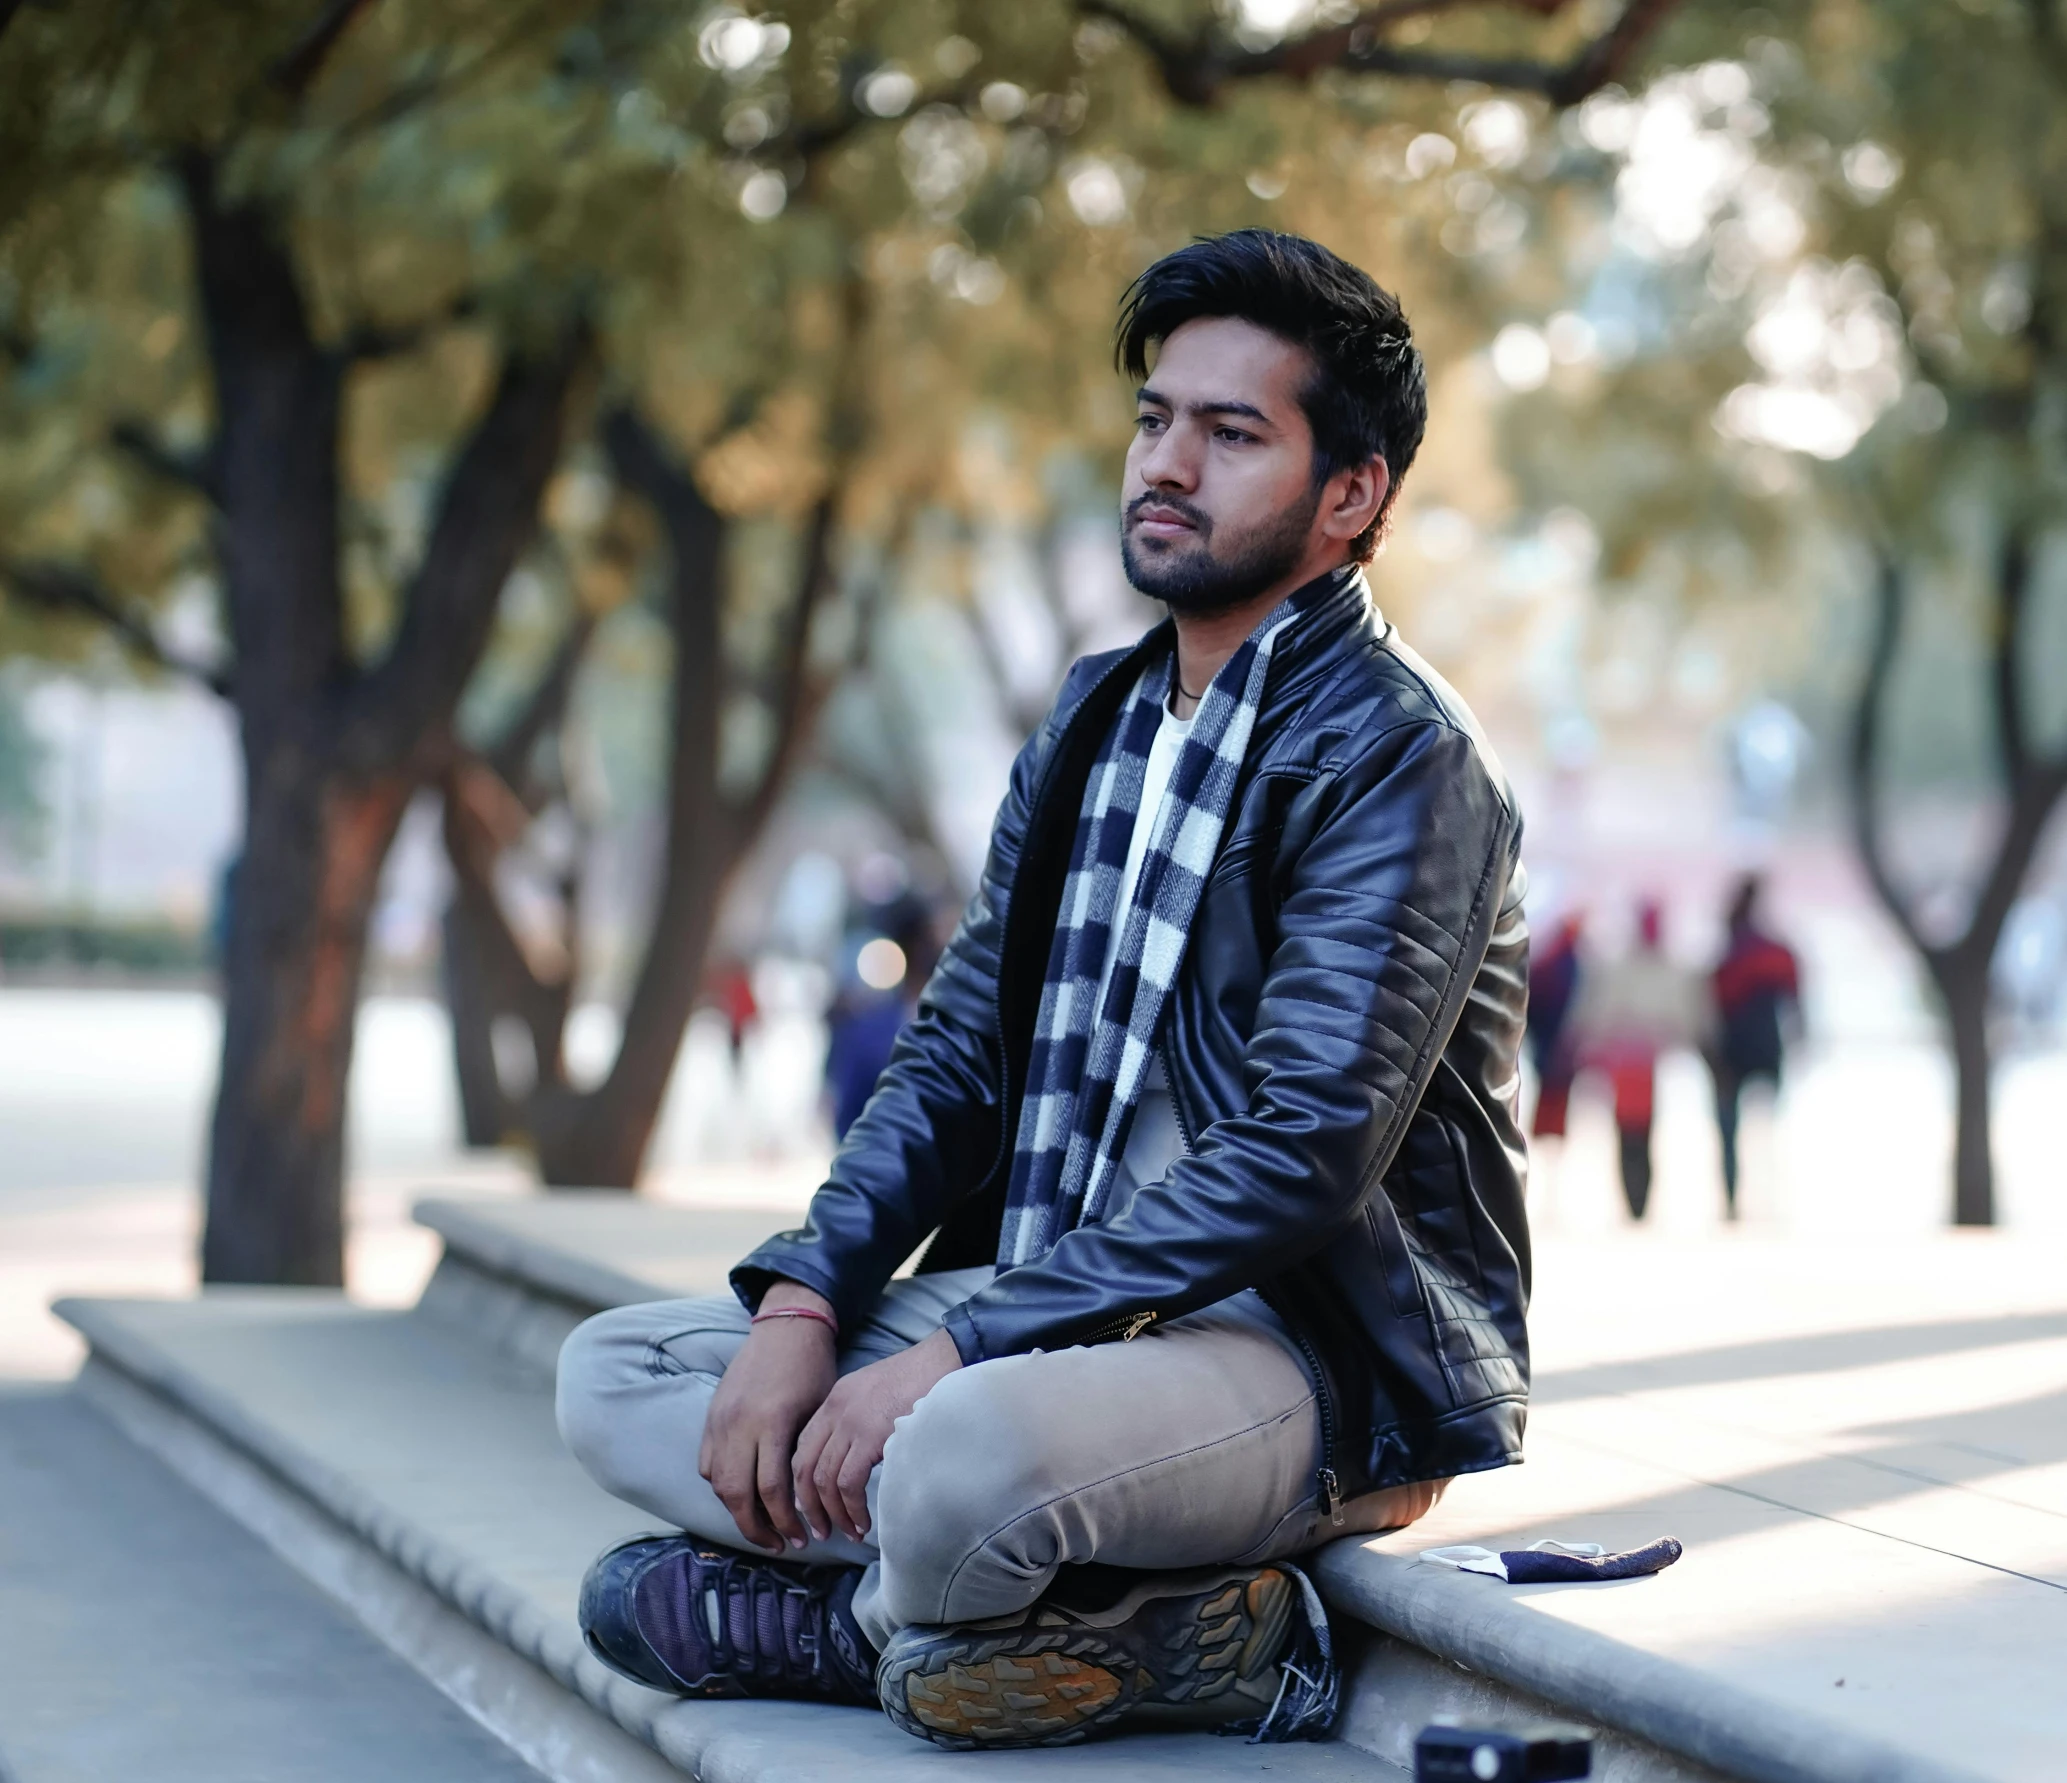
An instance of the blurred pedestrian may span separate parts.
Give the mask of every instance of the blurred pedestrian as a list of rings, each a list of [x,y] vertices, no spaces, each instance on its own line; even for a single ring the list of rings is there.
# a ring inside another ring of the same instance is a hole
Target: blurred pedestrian
[[[1652,1142],[1658,1057],[1675,1047],[1694,1046],[1706,1037],[1709,1028],[1706,986],[1667,956],[1662,941],[1663,911],[1657,899],[1646,899],[1639,908],[1637,942],[1626,955],[1587,975],[1576,1018],[1580,1063],[1602,1071],[1610,1081],[1618,1139],[1622,1187],[1633,1221],[1645,1218],[1653,1175]]]
[[[751,974],[745,962],[736,956],[725,956],[711,971],[707,981],[705,1001],[722,1015],[726,1023],[729,1046],[735,1072],[740,1069],[745,1039],[760,1013],[752,985]]]
[[[840,988],[827,1015],[828,1037],[825,1080],[835,1138],[842,1139],[866,1106],[912,1011],[906,994],[910,979],[906,954],[898,944],[883,936],[872,936],[853,949]]]
[[[1538,1092],[1532,1124],[1533,1137],[1562,1137],[1566,1134],[1569,1100],[1578,1065],[1573,1018],[1584,973],[1580,950],[1584,920],[1571,913],[1560,920],[1543,948],[1532,959],[1529,976],[1527,1041],[1538,1080]]]
[[[1726,949],[1711,978],[1717,1022],[1711,1064],[1715,1080],[1726,1215],[1733,1222],[1738,1216],[1739,1165],[1737,1143],[1741,1099],[1746,1086],[1761,1081],[1777,1092],[1787,1040],[1800,1032],[1799,969],[1795,954],[1761,925],[1762,877],[1748,873],[1737,882],[1728,908]]]

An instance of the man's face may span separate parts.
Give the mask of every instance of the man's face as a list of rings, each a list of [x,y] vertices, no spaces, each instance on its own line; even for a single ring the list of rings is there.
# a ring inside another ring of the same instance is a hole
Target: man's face
[[[1127,455],[1122,495],[1122,550],[1126,573],[1135,588],[1181,612],[1205,614],[1240,606],[1296,571],[1318,543],[1321,491],[1314,486],[1314,439],[1299,396],[1314,368],[1305,350],[1245,320],[1203,317],[1182,325],[1164,342],[1149,380],[1138,393],[1136,433]]]

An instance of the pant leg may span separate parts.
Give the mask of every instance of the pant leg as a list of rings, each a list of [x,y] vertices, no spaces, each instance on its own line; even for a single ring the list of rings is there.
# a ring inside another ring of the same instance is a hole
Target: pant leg
[[[1539,1094],[1532,1122],[1532,1137],[1564,1137],[1567,1133],[1569,1102],[1574,1083],[1573,1074],[1560,1068],[1542,1077],[1539,1082]]]
[[[1645,1213],[1652,1180],[1651,1125],[1646,1123],[1620,1129],[1619,1138],[1622,1184],[1632,1219],[1641,1222]]]
[[[728,1295],[621,1307],[596,1315],[569,1334],[558,1361],[557,1410],[560,1431],[571,1452],[603,1489],[674,1527],[727,1546],[746,1547],[744,1536],[697,1466],[705,1418],[719,1380],[748,1335],[749,1316],[734,1296]],[[945,1312],[989,1281],[991,1269],[947,1271],[891,1283],[866,1324],[842,1346],[838,1368],[843,1375],[918,1342],[937,1328]],[[876,1558],[873,1543],[859,1544],[837,1531],[789,1556],[801,1562],[868,1564]]]
[[[1292,1341],[1254,1295],[1242,1295],[1126,1342],[995,1359],[947,1376],[895,1427],[881,1470],[873,1531],[883,1559],[854,1599],[857,1618],[879,1647],[903,1624],[962,1622],[1015,1611],[1036,1601],[1061,1565],[1095,1561],[1140,1570],[1266,1560],[1310,1546],[1322,1526],[1315,1488],[1322,1444],[1313,1383]]]
[[[1743,1080],[1731,1067],[1718,1065],[1715,1076],[1717,1122],[1727,1217],[1736,1218],[1739,1174],[1738,1136]]]

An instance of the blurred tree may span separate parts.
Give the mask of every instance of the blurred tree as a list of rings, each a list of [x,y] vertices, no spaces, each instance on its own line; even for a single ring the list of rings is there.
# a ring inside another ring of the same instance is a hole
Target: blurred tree
[[[611,1069],[593,1090],[573,1088],[563,1045],[581,928],[580,874],[555,857],[541,863],[558,919],[546,946],[528,946],[495,881],[543,811],[561,832],[584,827],[566,781],[526,783],[507,747],[490,752],[502,791],[470,760],[461,771],[473,796],[448,798],[446,833],[458,888],[447,919],[447,966],[468,1135],[477,1143],[524,1134],[553,1184],[630,1184],[656,1119],[724,890],[772,811],[831,679],[809,650],[809,622],[831,593],[834,526],[872,532],[894,556],[916,503],[955,506],[982,526],[1033,513],[1023,477],[971,447],[965,417],[1007,414],[1036,440],[1121,432],[1105,357],[1112,302],[1134,267],[1197,229],[1260,220],[1289,179],[1255,172],[1257,161],[1363,155],[1381,117],[1396,159],[1413,134],[1397,108],[1345,79],[1368,71],[1497,82],[1561,102],[1590,93],[1628,60],[1665,8],[1632,5],[1597,39],[1571,28],[1569,58],[1547,63],[1461,50],[1386,64],[1377,12],[1265,45],[1241,42],[1216,14],[1179,33],[1106,7],[1056,8],[1015,23],[965,9],[880,6],[866,54],[853,49],[853,10],[791,25],[715,15],[698,41],[703,61],[727,72],[737,97],[724,125],[740,205],[820,242],[834,312],[819,502],[807,524],[784,650],[743,665],[722,644],[728,506],[699,492],[697,478],[723,487],[757,456],[749,427],[734,431],[690,473],[629,407],[603,430],[614,475],[656,515],[674,654],[661,893]],[[723,715],[759,712],[768,735],[755,766],[728,787]],[[869,788],[915,836],[930,831],[926,799],[902,766],[897,786],[874,776]],[[820,125],[797,124],[832,45],[844,52],[840,110]],[[880,583],[851,569],[846,629],[865,656]],[[1325,134],[1287,86],[1333,73],[1338,111]],[[1318,203],[1312,227],[1340,235],[1368,205],[1357,195]],[[694,100],[656,83],[664,116],[692,116]],[[894,161],[868,124],[899,118]],[[1222,98],[1261,85],[1237,116]],[[819,333],[806,303],[795,331]],[[521,1040],[497,1051],[496,1024]]]
[[[1605,94],[1573,119],[1575,141],[1599,154],[1602,218],[1569,323],[1587,344],[1569,366],[1530,362],[1508,433],[1509,457],[1531,502],[1578,506],[1600,526],[1609,581],[1677,585],[1691,598],[1765,590],[1776,610],[1839,579],[1867,589],[1870,631],[1849,727],[1848,768],[1858,851],[1869,882],[1921,964],[1944,1013],[1957,1086],[1952,1216],[1958,1224],[1990,1224],[1996,1213],[1989,1134],[1991,960],[2067,784],[2067,709],[2055,630],[2067,586],[2067,83],[2067,13],[2053,0],[1944,8],[1898,0],[1797,0],[1752,14],[1691,12],[1674,48],[1692,65],[1638,94]],[[1906,861],[1883,814],[1892,782],[1928,785],[1964,741],[1947,716],[1977,707],[1987,714],[1981,757],[1956,773],[1996,779],[1995,829],[1963,892],[1951,893],[1944,832]],[[1978,640],[1984,667],[1970,686],[1955,640],[1962,629]]]
[[[224,1054],[210,1152],[204,1270],[208,1280],[339,1280],[343,1093],[369,915],[382,861],[413,792],[443,782],[464,890],[452,979],[478,1074],[480,1021],[523,1001],[538,1061],[520,1113],[552,1181],[629,1182],[652,1128],[723,884],[780,789],[817,695],[811,619],[837,586],[843,545],[958,473],[962,416],[995,404],[1025,416],[1029,440],[1117,436],[1125,421],[1103,361],[1112,298],[1147,254],[1200,230],[1266,218],[1294,174],[1313,168],[1338,220],[1362,204],[1341,182],[1352,161],[1411,183],[1416,114],[1455,115],[1454,82],[1571,105],[1619,74],[1669,7],[1633,0],[1595,24],[1559,0],[1317,6],[1286,32],[1210,6],[807,0],[761,16],[623,0],[542,0],[517,8],[404,0],[266,0],[229,32],[196,0],[135,0],[115,9],[22,8],[0,26],[0,334],[8,427],[0,457],[0,578],[63,639],[91,620],[159,670],[197,674],[235,704],[246,758],[246,844],[231,890]],[[666,872],[616,1065],[593,1093],[568,1086],[558,1044],[577,961],[572,895],[557,983],[524,954],[496,900],[496,857],[546,795],[530,784],[593,624],[644,580],[662,588],[674,643]],[[485,657],[536,646],[497,604],[517,568],[567,597],[534,693],[486,750],[467,746],[467,691]],[[215,589],[222,651],[176,644],[159,611]],[[755,569],[745,532],[767,519],[787,532],[792,563]],[[568,456],[593,385],[606,422]],[[604,480],[616,498],[547,499]]]

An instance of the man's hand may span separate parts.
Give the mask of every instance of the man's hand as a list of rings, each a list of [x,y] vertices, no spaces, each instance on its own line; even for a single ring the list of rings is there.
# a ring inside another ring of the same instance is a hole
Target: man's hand
[[[795,1451],[794,1474],[797,1496],[805,1516],[816,1532],[837,1528],[858,1541],[868,1533],[867,1485],[895,1424],[940,1380],[963,1365],[949,1332],[941,1328],[910,1348],[857,1371],[838,1382],[812,1416]]]
[[[782,1318],[759,1322],[724,1374],[706,1416],[698,1466],[748,1542],[763,1548],[803,1547],[809,1533],[798,1513],[790,1460],[800,1430],[825,1401],[836,1380],[836,1338],[833,1328],[813,1318]],[[830,1303],[813,1291],[793,1282],[777,1282],[763,1295],[762,1312],[793,1306],[830,1313]]]

